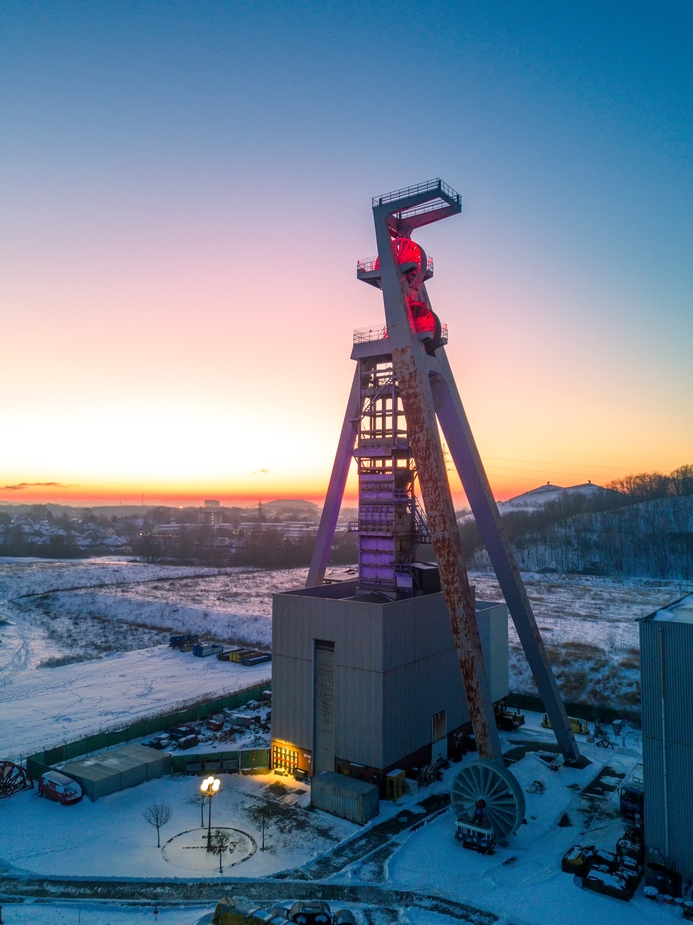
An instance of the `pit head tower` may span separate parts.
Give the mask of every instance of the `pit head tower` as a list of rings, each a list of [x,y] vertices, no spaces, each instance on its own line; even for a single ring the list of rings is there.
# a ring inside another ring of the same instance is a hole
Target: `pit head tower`
[[[310,749],[311,770],[348,770],[353,765],[386,770],[392,759],[405,765],[436,746],[436,716],[463,718],[473,729],[481,759],[461,784],[469,795],[501,794],[499,832],[509,834],[521,820],[524,799],[516,781],[503,765],[492,703],[507,691],[507,619],[503,649],[501,621],[492,619],[492,605],[478,607],[468,580],[439,433],[440,425],[493,566],[510,613],[565,759],[574,762],[580,757],[524,585],[509,544],[446,356],[447,330],[433,310],[426,286],[434,271],[433,262],[411,235],[425,226],[461,213],[461,197],[440,178],[373,198],[372,203],[378,256],[357,262],[357,278],[383,293],[385,325],[355,332],[351,355],[356,367],[305,590],[274,598],[274,730],[279,735],[277,747],[290,751],[291,736],[301,738],[303,755]],[[358,721],[345,705],[359,701],[358,687],[371,682],[375,665],[378,691],[365,723],[399,728],[399,714],[405,714],[417,697],[428,697],[427,709],[445,703],[428,724],[424,710],[417,734],[392,743],[382,728],[371,734],[381,744],[373,752],[378,766],[339,753],[340,748],[359,752],[355,741],[369,736],[364,730],[354,739],[348,732]],[[356,460],[359,484],[358,521],[349,526],[359,538],[358,579],[343,588],[323,583],[351,461]],[[399,620],[403,632],[417,638],[418,652],[433,647],[421,664],[401,647],[394,628]],[[438,568],[416,562],[417,545],[431,543]],[[294,717],[281,706],[283,685],[293,686]],[[300,653],[288,643],[289,625],[281,614],[291,612],[291,631],[301,637]],[[292,676],[291,657],[305,661],[303,682]],[[379,649],[373,665],[374,652],[357,654],[366,637]],[[389,678],[398,694],[388,698],[388,672],[396,674]],[[364,621],[364,607],[380,608]],[[336,680],[342,668],[350,677]]]

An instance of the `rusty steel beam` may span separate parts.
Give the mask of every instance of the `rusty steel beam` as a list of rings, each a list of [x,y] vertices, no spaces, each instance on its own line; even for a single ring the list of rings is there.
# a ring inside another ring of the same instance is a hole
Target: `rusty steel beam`
[[[408,286],[401,277],[392,249],[388,220],[394,210],[392,204],[373,208],[381,274],[381,282],[392,357],[426,511],[433,548],[438,562],[442,588],[450,616],[454,641],[472,724],[480,756],[502,763],[502,755],[477,624],[474,602],[463,557],[459,533],[445,467],[428,370],[427,355],[410,324],[407,300]]]
[[[357,363],[336,454],[323,509],[307,579],[306,588],[314,587],[323,583],[324,577],[330,554],[350,466],[357,433],[357,427],[359,415],[359,364]]]
[[[545,708],[551,722],[557,741],[566,760],[576,762],[580,755],[555,678],[551,669],[541,635],[482,463],[444,348],[438,348],[433,366],[438,365],[438,371],[431,374],[432,393],[438,418],[481,536],[487,550]]]

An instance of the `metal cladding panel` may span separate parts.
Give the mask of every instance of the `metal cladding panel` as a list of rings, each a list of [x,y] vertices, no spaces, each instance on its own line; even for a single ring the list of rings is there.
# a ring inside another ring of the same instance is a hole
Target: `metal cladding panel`
[[[640,621],[644,778],[645,786],[645,822],[646,844],[649,850],[658,849],[673,861],[685,879],[693,878],[693,787],[693,624],[666,620],[657,620],[650,617]]]
[[[349,665],[376,671],[382,663],[382,636],[381,605],[350,600],[326,600],[320,597],[294,594],[276,594],[273,600],[273,635],[272,646],[273,656],[280,655],[297,658],[312,658],[313,639],[323,639],[335,642],[335,664]],[[276,666],[273,672],[273,687],[276,693]]]
[[[313,654],[316,639],[334,642],[335,693],[335,752],[337,756],[378,767],[382,749],[381,729],[382,691],[380,667],[382,656],[382,605],[345,600],[335,600],[307,594],[278,594],[273,600],[273,737],[313,751]]]
[[[398,602],[396,611],[385,610],[384,637],[387,670],[383,680],[383,763],[377,766],[386,767],[432,742],[432,715],[445,709],[448,730],[454,729],[470,720],[447,609],[442,593]],[[508,694],[508,613],[505,604],[486,604],[478,603],[477,620],[493,700],[503,699]]]
[[[272,738],[288,742],[304,750],[312,751],[312,694],[313,672],[312,660],[308,658],[287,657],[275,654],[273,660]]]
[[[663,625],[647,620],[641,620],[640,625],[641,676],[641,709],[643,738],[661,739],[660,670],[659,641],[658,626]]]
[[[335,764],[335,679],[334,644],[316,640],[314,648],[314,706],[313,729],[313,773],[317,774],[325,770],[333,771]]]
[[[364,671],[339,665],[336,669],[336,702],[338,720],[336,726],[335,755],[357,763],[378,768],[384,767],[383,752],[383,676],[381,672]]]
[[[126,789],[144,783],[148,778],[146,765],[139,765],[121,773],[120,778],[120,789]]]
[[[168,775],[172,773],[172,756],[168,753],[163,752],[154,760],[149,762],[148,767],[148,779],[153,779]]]
[[[307,593],[275,595],[273,613],[273,737],[306,750],[313,749],[313,653],[316,639],[334,641],[335,691],[335,757],[378,768],[386,767],[431,742],[433,714],[446,709],[448,730],[460,726],[469,719],[447,608],[442,594],[434,594],[382,604],[330,599]],[[494,701],[507,695],[507,611],[504,605],[480,604],[477,618]]]
[[[379,767],[386,767],[398,762],[404,757],[430,744],[432,740],[432,717],[436,713],[446,709],[447,727],[450,731],[469,720],[469,713],[464,695],[458,662],[454,650],[427,657],[392,670],[385,674],[383,683],[384,727],[383,763]]]
[[[360,781],[329,771],[325,771],[313,778],[311,790],[311,802],[313,806],[356,823],[363,825],[379,813],[379,789],[375,785]]]
[[[492,698],[494,702],[506,697],[509,691],[508,630],[508,607],[504,604],[483,602],[479,601],[476,605],[478,626]]]

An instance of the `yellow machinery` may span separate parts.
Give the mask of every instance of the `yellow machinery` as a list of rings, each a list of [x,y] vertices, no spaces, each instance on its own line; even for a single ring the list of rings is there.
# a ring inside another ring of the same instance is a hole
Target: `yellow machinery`
[[[587,721],[578,718],[568,717],[568,722],[571,730],[574,734],[589,735],[589,727]],[[541,723],[542,727],[549,729],[553,728],[547,713],[545,713]]]
[[[385,794],[386,798],[395,802],[403,796],[405,792],[405,772],[399,769],[395,769],[387,774],[385,780]]]

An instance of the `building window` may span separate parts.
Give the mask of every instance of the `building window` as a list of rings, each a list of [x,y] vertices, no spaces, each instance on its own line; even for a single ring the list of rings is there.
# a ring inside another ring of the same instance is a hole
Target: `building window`
[[[443,710],[433,715],[432,720],[432,741],[436,742],[444,738],[447,734],[446,710]]]
[[[291,772],[298,767],[298,751],[288,747],[276,745],[272,745],[272,765],[273,769],[280,768]]]

